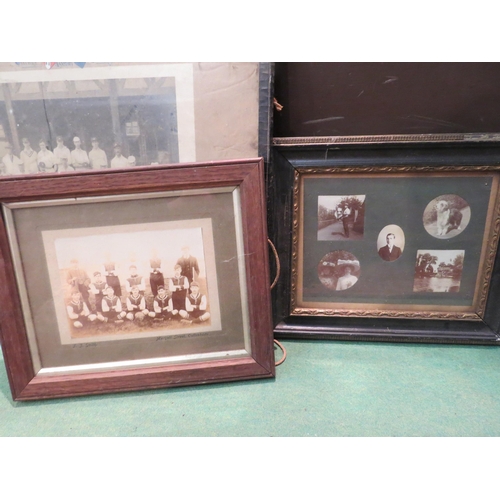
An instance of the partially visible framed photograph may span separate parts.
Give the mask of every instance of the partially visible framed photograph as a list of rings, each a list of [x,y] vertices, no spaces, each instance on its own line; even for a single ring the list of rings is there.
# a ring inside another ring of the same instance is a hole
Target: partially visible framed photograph
[[[275,298],[275,334],[284,337],[478,343],[497,344],[500,321],[495,302],[500,294],[498,279],[498,242],[500,231],[500,213],[498,145],[463,145],[453,148],[440,144],[419,144],[410,146],[391,143],[375,147],[370,144],[330,148],[323,146],[276,146],[274,158],[274,194],[268,198],[285,200],[282,208],[274,204],[270,232],[278,248],[282,272]]]
[[[0,230],[0,299],[3,305],[0,320],[2,346],[14,400],[25,400],[275,376],[274,365],[264,195],[263,160],[252,160],[142,168],[133,171],[30,176],[4,182],[0,187],[3,221]]]
[[[268,63],[0,63],[0,176],[62,172],[132,168],[143,165],[245,158],[261,156],[267,159],[269,148],[271,97],[273,66]]]

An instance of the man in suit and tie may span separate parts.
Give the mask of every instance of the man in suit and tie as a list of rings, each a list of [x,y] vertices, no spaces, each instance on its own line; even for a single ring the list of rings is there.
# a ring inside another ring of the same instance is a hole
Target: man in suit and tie
[[[394,245],[395,237],[394,233],[387,233],[386,239],[387,245],[379,249],[378,253],[381,258],[386,261],[394,261],[398,259],[401,255],[401,248]]]

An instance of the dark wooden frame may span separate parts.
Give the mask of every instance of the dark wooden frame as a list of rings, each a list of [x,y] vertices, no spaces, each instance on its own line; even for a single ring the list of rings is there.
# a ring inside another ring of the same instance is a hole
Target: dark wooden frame
[[[247,295],[250,329],[251,355],[223,360],[198,361],[158,367],[125,369],[96,373],[39,376],[34,372],[13,263],[4,221],[0,221],[0,315],[1,343],[12,393],[14,400],[28,400],[113,392],[270,377],[275,375],[270,299],[267,239],[265,219],[264,172],[262,159],[241,160],[139,168],[132,170],[8,177],[0,181],[0,203],[62,199],[74,197],[93,197],[103,195],[143,193],[231,186],[238,187],[240,192],[244,252],[247,277]]]
[[[323,339],[410,342],[427,342],[498,345],[500,341],[500,310],[497,305],[500,300],[500,256],[498,251],[495,255],[483,321],[463,321],[456,319],[429,319],[352,317],[331,315],[315,316],[295,316],[291,314],[294,217],[294,195],[293,190],[295,170],[302,168],[314,168],[318,170],[332,168],[353,168],[357,166],[383,172],[384,166],[414,166],[427,168],[431,171],[440,168],[456,168],[457,171],[500,170],[500,144],[497,137],[492,135],[480,137],[465,135],[461,138],[442,136],[438,137],[412,136],[337,138],[296,138],[276,139],[273,148],[273,158],[268,179],[268,217],[269,237],[273,240],[280,258],[281,271],[279,280],[273,292],[273,314],[275,337],[280,338]],[[500,220],[496,219],[492,223],[498,226]]]

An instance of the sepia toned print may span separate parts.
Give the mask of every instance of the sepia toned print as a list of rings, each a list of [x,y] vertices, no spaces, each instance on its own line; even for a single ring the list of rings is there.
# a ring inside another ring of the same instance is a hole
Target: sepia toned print
[[[403,254],[405,243],[404,231],[398,226],[394,224],[391,224],[384,227],[380,232],[377,239],[377,249],[379,257],[384,260],[390,262],[397,260]]]
[[[71,234],[71,230],[46,232],[44,236],[45,246],[51,260],[57,263],[57,268],[50,271],[57,318],[61,331],[61,343],[71,343],[78,340],[99,340],[188,333],[220,329],[220,317],[214,272],[213,251],[207,251],[206,244],[209,239],[209,221],[200,220],[197,227],[183,227],[179,222],[162,223],[163,228],[151,229],[132,227],[113,227],[104,232],[99,228],[80,236]]]
[[[344,196],[318,196],[318,241],[332,241],[349,239],[352,240],[358,240],[363,238],[364,230],[365,195],[348,195]]]
[[[464,256],[465,252],[462,250],[418,250],[415,267],[415,274],[413,292],[447,292],[458,293],[460,290],[464,261]]]
[[[319,279],[324,286],[330,290],[341,291],[350,288],[356,284],[360,275],[360,264],[357,258],[352,254],[346,251],[341,250],[329,253],[322,258],[318,266],[318,275]]]
[[[435,198],[427,205],[424,211],[423,218],[424,227],[429,234],[439,239],[448,239],[458,235],[467,227],[471,217],[471,210],[469,204],[464,199],[457,195],[451,194],[447,194]]]

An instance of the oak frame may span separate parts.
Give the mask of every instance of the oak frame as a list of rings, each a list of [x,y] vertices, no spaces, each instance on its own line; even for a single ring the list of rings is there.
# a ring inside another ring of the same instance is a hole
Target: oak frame
[[[16,276],[20,271],[15,268],[4,219],[0,220],[0,300],[3,305],[0,311],[0,338],[13,398],[19,401],[116,392],[271,377],[275,375],[271,316],[264,190],[263,159],[242,160],[149,167],[118,171],[57,174],[47,174],[1,179],[0,184],[0,204],[73,198],[88,198],[113,195],[154,193],[183,190],[187,192],[204,188],[232,187],[239,190],[243,252],[238,257],[244,259],[246,298],[248,313],[250,351],[244,355],[227,359],[198,360],[156,366],[43,376],[35,372]]]

